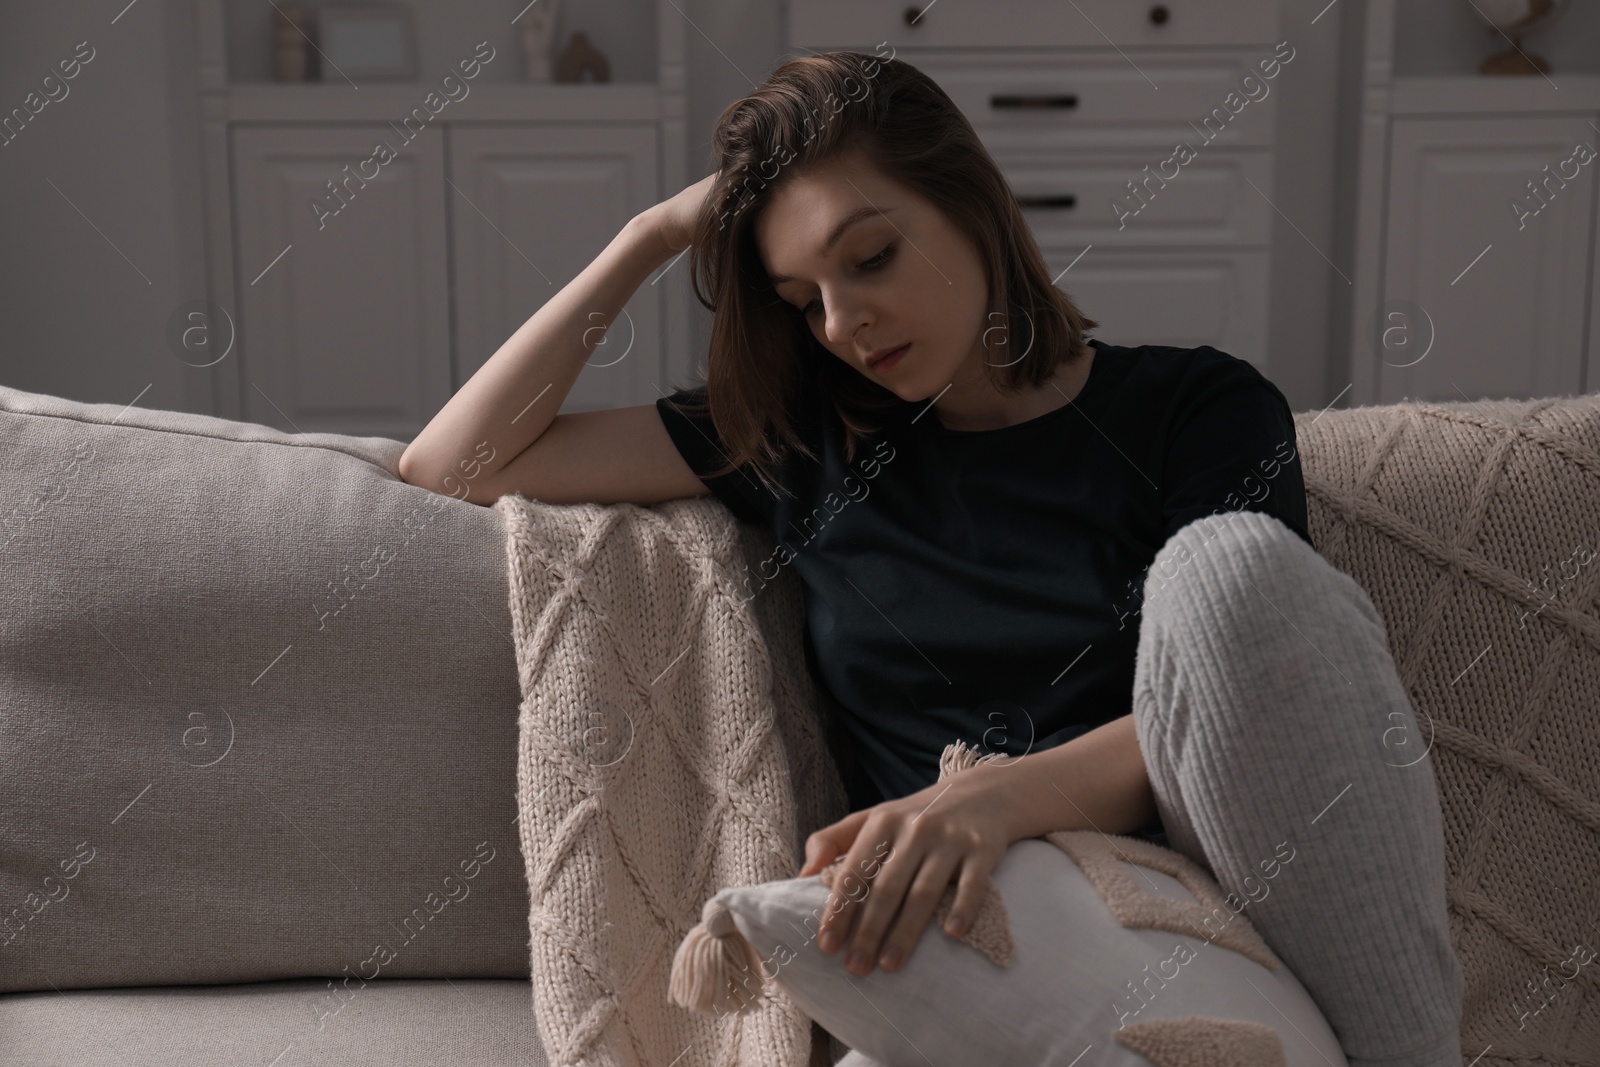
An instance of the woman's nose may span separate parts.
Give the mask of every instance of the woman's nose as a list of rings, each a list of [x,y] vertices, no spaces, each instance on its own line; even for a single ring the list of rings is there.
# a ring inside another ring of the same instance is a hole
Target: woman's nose
[[[869,312],[862,306],[850,302],[836,301],[831,304],[825,304],[825,319],[824,332],[829,343],[836,346],[850,346],[853,341],[872,320]]]

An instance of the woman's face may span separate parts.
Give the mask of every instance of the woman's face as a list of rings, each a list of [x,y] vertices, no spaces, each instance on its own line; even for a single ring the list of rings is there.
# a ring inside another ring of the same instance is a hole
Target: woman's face
[[[954,383],[983,386],[982,343],[987,301],[985,274],[975,246],[924,197],[891,180],[857,156],[817,165],[777,188],[755,223],[755,238],[764,265],[778,295],[796,309],[823,348],[907,401],[928,400]],[[892,362],[874,368],[869,357],[909,343],[909,348]]]

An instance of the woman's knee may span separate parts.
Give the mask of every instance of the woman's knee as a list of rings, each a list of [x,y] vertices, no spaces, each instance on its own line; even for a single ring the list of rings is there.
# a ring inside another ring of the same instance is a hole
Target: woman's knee
[[[1200,517],[1176,531],[1159,550],[1146,576],[1143,601],[1145,620],[1181,630],[1216,635],[1219,642],[1252,646],[1281,637],[1285,630],[1293,633],[1285,608],[1305,605],[1298,595],[1321,578],[1314,571],[1329,564],[1277,517],[1262,512],[1237,511]]]
[[[1184,719],[1203,717],[1217,721],[1186,723],[1214,735],[1219,729],[1252,733],[1269,725],[1281,726],[1291,709],[1261,707],[1261,701],[1233,699],[1267,673],[1314,670],[1315,649],[1307,645],[1307,610],[1324,610],[1317,602],[1329,579],[1317,569],[1331,566],[1279,519],[1261,512],[1234,512],[1203,517],[1179,529],[1163,546],[1147,577],[1139,651],[1145,662],[1147,696],[1163,704],[1161,717],[1171,719],[1173,703],[1183,697]],[[1211,695],[1180,693],[1196,684],[1217,690]]]

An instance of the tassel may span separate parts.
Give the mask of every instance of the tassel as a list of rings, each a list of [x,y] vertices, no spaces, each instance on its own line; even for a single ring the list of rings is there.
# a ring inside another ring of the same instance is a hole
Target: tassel
[[[938,781],[979,764],[1010,762],[1014,757],[1002,752],[994,752],[978,755],[980,750],[975,746],[968,746],[965,741],[957,740],[947,745],[940,756]]]
[[[761,958],[738,929],[728,908],[713,897],[704,903],[700,923],[690,929],[674,953],[668,991],[669,1001],[698,1012],[744,1013],[764,994],[765,975]],[[1002,901],[991,886],[975,921],[960,939],[981,950],[1000,967],[1010,965],[1012,946]],[[1014,758],[1002,752],[979,754],[980,750],[959,740],[945,747],[939,762],[940,780],[979,764],[1008,762]],[[843,859],[841,855],[816,875],[829,887]],[[954,893],[947,890],[940,912],[941,919]]]
[[[700,923],[691,928],[675,952],[668,991],[671,1002],[695,1011],[721,1013],[743,1013],[760,997],[764,984],[759,956],[738,929],[728,908],[714,898],[705,901]]]

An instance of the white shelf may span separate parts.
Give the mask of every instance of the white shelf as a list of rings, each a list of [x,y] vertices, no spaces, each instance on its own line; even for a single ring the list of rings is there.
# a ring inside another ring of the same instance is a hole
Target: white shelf
[[[1548,80],[1541,76],[1524,77],[1470,75],[1398,76],[1394,78],[1390,113],[1398,115],[1553,113],[1558,112],[1600,112],[1600,74],[1557,73]]]
[[[464,99],[447,102],[434,118],[452,121],[472,120],[605,122],[656,121],[662,116],[660,87],[652,83],[529,84],[482,84],[473,86]],[[416,108],[421,108],[430,91],[446,99],[437,86],[422,82],[368,84],[357,90],[340,83],[292,84],[260,83],[237,84],[213,95],[224,103],[220,118],[232,121],[401,121]]]

